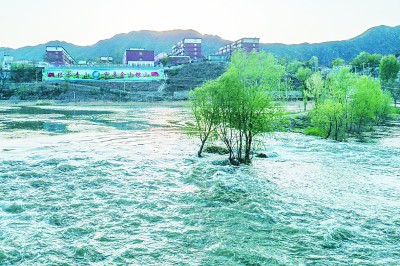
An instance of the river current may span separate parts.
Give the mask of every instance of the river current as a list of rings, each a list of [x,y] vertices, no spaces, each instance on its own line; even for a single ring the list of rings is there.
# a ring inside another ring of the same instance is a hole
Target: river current
[[[260,150],[270,155],[267,159],[255,158],[251,166],[230,167],[224,155],[205,154],[203,158],[196,157],[199,140],[185,135],[184,124],[191,119],[188,109],[178,104],[133,104],[117,106],[34,106],[0,107],[0,265],[400,265],[400,128],[398,124],[372,141],[340,143],[294,133],[278,133],[264,138],[258,145]]]

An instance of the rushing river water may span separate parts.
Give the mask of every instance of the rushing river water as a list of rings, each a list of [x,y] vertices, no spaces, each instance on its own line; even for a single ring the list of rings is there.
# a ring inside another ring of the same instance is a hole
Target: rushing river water
[[[173,104],[136,105],[131,106],[95,107],[57,106],[0,108],[0,265],[400,265],[400,129],[398,125],[371,143],[338,143],[292,133],[281,133],[265,139],[261,147],[271,158],[254,160],[251,166],[234,167],[227,164],[225,156],[206,154],[204,158],[195,157],[198,141],[185,135],[182,127],[190,118],[187,109]]]

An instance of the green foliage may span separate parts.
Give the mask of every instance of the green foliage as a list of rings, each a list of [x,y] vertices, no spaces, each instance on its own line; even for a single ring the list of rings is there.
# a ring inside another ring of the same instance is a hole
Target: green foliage
[[[212,135],[215,131],[219,140],[224,143],[229,153],[229,158],[231,163],[237,165],[241,163],[250,163],[254,140],[256,136],[262,133],[274,131],[277,127],[277,122],[281,115],[282,111],[273,101],[273,93],[279,86],[284,74],[284,67],[278,64],[276,60],[272,55],[263,53],[254,53],[237,52],[232,56],[230,65],[226,73],[216,80],[205,84],[195,89],[191,95],[192,108],[196,123],[197,131],[202,142],[201,149],[207,139],[203,136]]]
[[[370,54],[366,52],[362,52],[354,58],[351,62],[351,65],[355,66],[358,70],[362,70],[368,67],[374,68],[379,67],[380,62],[382,57],[382,55],[378,54]]]
[[[288,73],[292,74],[296,74],[299,69],[299,68],[303,66],[303,62],[297,61],[293,61],[289,63],[288,64],[287,69]]]
[[[169,56],[167,56],[162,58],[161,58],[160,62],[161,62],[163,66],[165,66],[169,63],[170,59]]]
[[[331,137],[337,140],[342,140],[345,138],[346,124],[345,107],[342,103],[335,101],[329,98],[317,107],[311,112],[311,122],[313,126],[321,130],[320,134],[325,138],[329,138]]]
[[[400,81],[398,80],[397,80],[392,83],[388,82],[383,82],[381,79],[382,88],[389,93],[393,100],[394,106],[395,107],[397,107],[397,104],[400,98]]]
[[[364,126],[373,121],[378,111],[381,107],[382,95],[383,93],[378,82],[370,77],[362,76],[355,83],[355,88],[352,94],[350,95],[351,99],[348,112],[349,114],[349,118],[350,128],[354,130],[359,133],[361,132]]]
[[[375,111],[375,119],[376,124],[383,123],[388,119],[389,115],[395,112],[395,107],[394,107],[390,104],[394,101],[390,92],[388,91],[383,91],[380,95],[380,99],[378,99],[378,105],[376,110]]]
[[[326,84],[326,92],[328,96],[327,98],[331,98],[335,100],[343,103],[347,102],[348,98],[347,98],[353,88],[354,81],[358,76],[358,75],[351,73],[349,68],[342,68],[337,71],[332,71],[327,77],[325,82]]]
[[[30,64],[12,64],[11,67],[11,80],[14,82],[31,82],[35,80],[36,80],[36,68],[34,65]]]
[[[201,156],[204,146],[209,137],[211,137],[215,132],[215,128],[219,122],[218,103],[214,98],[214,96],[217,90],[219,85],[216,81],[210,81],[190,92],[191,102],[191,106],[194,117],[196,122],[194,130],[196,131],[201,141],[201,145],[198,154],[199,158]]]
[[[310,78],[312,74],[312,72],[310,68],[302,67],[300,67],[297,72],[296,75],[297,79],[302,83],[303,99],[304,105],[304,110],[306,110],[308,101],[310,94],[309,90],[308,90],[306,82],[308,78]]]
[[[344,65],[345,64],[345,60],[340,58],[338,58],[334,59],[331,63],[332,67],[339,67]]]
[[[301,82],[305,83],[306,80],[311,76],[312,72],[310,68],[302,67],[301,67],[297,70],[296,75],[296,76]]]
[[[310,127],[306,129],[305,128],[304,134],[306,135],[310,135],[320,137],[324,137],[324,132],[321,128],[315,127]]]
[[[310,67],[315,71],[317,71],[318,65],[318,57],[314,56],[312,56],[309,61]]]
[[[332,73],[326,78],[326,85],[322,94],[318,97],[319,103],[310,113],[312,126],[321,130],[319,135],[328,138],[332,138],[339,141],[346,139],[348,133],[361,133],[368,125],[380,123],[385,121],[391,111],[390,104],[392,100],[389,93],[382,91],[381,87],[378,81],[368,76],[361,76],[351,73],[348,68],[344,68]],[[310,131],[315,133],[315,130]]]
[[[317,106],[321,97],[323,93],[324,85],[324,81],[320,72],[314,72],[306,81],[306,88],[304,97],[305,97],[307,101],[307,98],[313,98],[315,101],[315,105]]]
[[[383,84],[393,84],[397,78],[400,68],[400,64],[396,59],[394,55],[389,55],[391,56],[387,56],[383,57],[380,63],[379,75],[380,79]]]

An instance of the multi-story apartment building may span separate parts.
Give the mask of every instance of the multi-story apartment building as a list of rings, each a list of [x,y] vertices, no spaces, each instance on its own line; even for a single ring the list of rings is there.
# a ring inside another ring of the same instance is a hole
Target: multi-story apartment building
[[[172,47],[172,55],[175,56],[189,56],[191,60],[198,60],[202,59],[202,39],[200,38],[184,38],[184,39]]]
[[[59,46],[47,46],[46,49],[46,61],[51,64],[55,66],[64,66],[73,65],[75,61],[72,57],[63,47]]]
[[[154,51],[152,50],[146,50],[139,48],[131,48],[127,50],[126,50],[124,54],[123,59],[122,61],[124,65],[134,66],[147,67],[154,67]]]
[[[231,44],[232,48],[232,50],[237,51],[235,50],[241,49],[245,51],[246,52],[251,52],[254,50],[257,52],[259,52],[259,38],[243,38],[236,41]]]
[[[240,49],[244,50],[246,52],[250,52],[254,51],[259,52],[259,38],[242,38],[230,44],[224,46],[219,49],[214,55],[225,56],[229,57],[233,54],[232,53]]]

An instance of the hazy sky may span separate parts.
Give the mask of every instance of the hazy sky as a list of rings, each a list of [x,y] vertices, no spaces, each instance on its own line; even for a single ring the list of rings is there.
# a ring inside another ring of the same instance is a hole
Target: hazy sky
[[[60,40],[79,45],[91,45],[102,39],[110,38],[116,34],[140,30],[152,30],[193,29],[205,34],[214,34],[231,41],[244,37],[260,37],[260,42],[267,43],[281,42],[286,44],[308,42],[313,43],[327,41],[348,39],[360,34],[371,27],[381,25],[395,26],[400,24],[400,0],[200,0],[196,1],[184,0],[107,0],[0,0],[0,47],[7,47],[16,48],[24,46],[45,43],[51,40]]]

